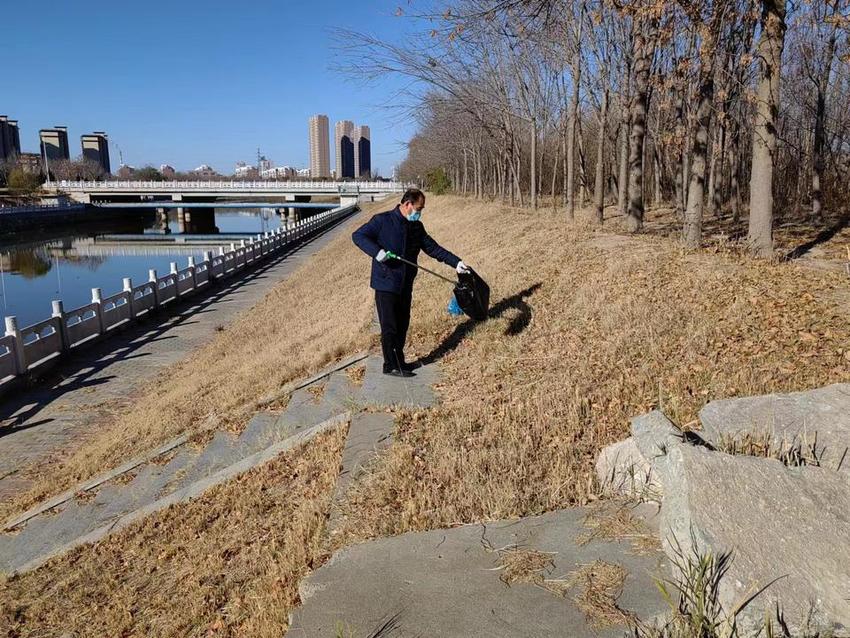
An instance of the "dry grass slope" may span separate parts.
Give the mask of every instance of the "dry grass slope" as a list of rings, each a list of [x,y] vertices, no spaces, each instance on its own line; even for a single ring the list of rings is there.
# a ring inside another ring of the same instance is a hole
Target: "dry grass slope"
[[[416,283],[410,353],[441,361],[445,379],[438,410],[401,412],[395,442],[350,493],[344,526],[331,547],[319,537],[338,464],[340,440],[337,435],[208,494],[201,501],[175,508],[97,545],[84,548],[0,589],[1,620],[23,636],[53,635],[60,626],[79,627],[79,635],[280,635],[301,572],[337,546],[368,538],[467,522],[526,515],[597,499],[592,463],[601,447],[626,435],[629,417],[659,406],[682,425],[696,426],[696,412],[708,399],[809,388],[850,378],[850,327],[836,300],[847,287],[846,275],[784,263],[757,263],[730,251],[685,252],[668,239],[646,235],[628,238],[567,224],[555,213],[518,210],[451,197],[429,198],[425,219],[430,233],[482,273],[492,285],[493,318],[478,325],[446,315],[450,287],[424,275]],[[52,474],[55,491],[75,478],[189,427],[202,432],[209,416],[238,428],[241,405],[332,359],[367,345],[372,308],[367,261],[343,236],[294,277],[279,285],[261,305],[136,400],[132,415],[114,424],[91,454],[74,456]],[[539,573],[540,562],[523,560],[520,572]],[[188,378],[198,368],[212,370],[203,383]]]
[[[280,637],[288,624],[288,612],[297,600],[297,584],[320,555],[325,518],[334,485],[344,438],[342,428],[208,492],[195,501],[174,506],[95,545],[79,548],[31,573],[0,582],[0,635],[14,637],[57,636],[143,636],[169,638],[176,636],[233,636]]]
[[[850,378],[850,326],[836,303],[837,292],[847,288],[846,275],[806,268],[794,263],[762,263],[734,253],[687,252],[668,239],[651,236],[622,237],[567,224],[556,213],[515,210],[448,197],[429,203],[428,227],[436,238],[452,237],[450,245],[492,283],[493,319],[477,326],[447,322],[444,310],[449,291],[438,281],[422,278],[414,303],[413,341],[420,355],[441,356],[446,377],[440,410],[403,417],[397,442],[353,494],[341,543],[458,523],[533,514],[594,499],[597,494],[592,465],[600,448],[625,436],[630,417],[659,406],[681,425],[697,427],[696,413],[709,399],[816,387]]]
[[[33,489],[15,500],[0,504],[0,520],[80,481],[115,466],[130,457],[187,431],[203,441],[216,429],[240,430],[250,416],[242,406],[274,391],[294,379],[314,372],[341,355],[365,348],[369,344],[370,292],[362,283],[370,265],[351,242],[346,231],[326,249],[310,258],[309,264],[275,287],[258,305],[218,332],[214,340],[177,364],[166,368],[136,399],[69,456],[30,468],[28,474],[38,479]],[[364,213],[346,224],[352,229],[370,213],[387,207],[386,202],[364,206]]]

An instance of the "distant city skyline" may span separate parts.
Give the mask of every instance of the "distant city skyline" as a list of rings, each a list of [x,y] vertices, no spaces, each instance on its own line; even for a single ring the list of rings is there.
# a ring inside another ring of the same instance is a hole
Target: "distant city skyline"
[[[395,78],[381,78],[370,84],[357,83],[329,69],[339,60],[332,29],[342,26],[395,40],[407,23],[392,15],[397,5],[386,0],[363,0],[354,12],[340,0],[329,0],[308,5],[262,0],[239,12],[220,0],[207,1],[200,12],[197,3],[154,4],[142,13],[134,6],[93,0],[83,9],[72,4],[56,3],[46,11],[40,6],[17,2],[4,9],[4,19],[17,27],[4,32],[4,86],[0,112],[16,120],[22,152],[40,152],[39,131],[63,123],[73,141],[93,131],[108,131],[112,169],[117,171],[119,154],[129,166],[172,166],[181,172],[206,163],[221,171],[232,172],[236,160],[252,161],[258,146],[279,164],[308,167],[308,147],[303,124],[312,113],[325,113],[332,122],[344,119],[368,123],[377,145],[372,150],[372,164],[387,174],[404,156],[415,125],[398,120],[398,112],[382,108],[405,83]],[[67,53],[74,47],[110,52],[98,57],[97,80],[74,66]],[[161,33],[163,12],[167,12],[170,36],[153,40],[151,34]],[[79,42],[78,33],[95,29],[98,43]],[[71,141],[71,156],[78,156],[77,142]]]

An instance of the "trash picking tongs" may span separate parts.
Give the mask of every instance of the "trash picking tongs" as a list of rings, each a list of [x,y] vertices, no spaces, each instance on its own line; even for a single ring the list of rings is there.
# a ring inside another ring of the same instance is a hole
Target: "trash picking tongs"
[[[388,257],[396,259],[406,264],[413,266],[439,278],[453,285],[455,298],[460,308],[471,318],[477,321],[483,321],[488,317],[490,289],[486,282],[472,269],[458,274],[459,281],[455,281],[423,266],[405,259],[387,250]]]
[[[396,259],[408,265],[415,267],[431,274],[455,286],[458,282],[453,280],[419,264],[408,260],[390,251],[386,251],[386,253],[389,258]]]

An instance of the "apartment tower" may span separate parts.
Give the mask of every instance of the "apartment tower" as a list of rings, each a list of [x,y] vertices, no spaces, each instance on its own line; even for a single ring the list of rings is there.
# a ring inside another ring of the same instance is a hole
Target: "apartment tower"
[[[91,134],[81,136],[81,146],[83,158],[93,161],[97,163],[102,167],[104,174],[111,173],[109,153],[107,136],[105,132],[100,131],[96,131]]]
[[[12,159],[20,154],[20,140],[17,120],[10,120],[4,115],[0,115],[0,161]]]
[[[355,149],[353,136],[354,134],[354,122],[347,120],[337,121],[335,128],[335,145],[336,167],[336,179],[355,178]]]
[[[313,178],[330,178],[329,125],[329,121],[327,115],[318,114],[310,117],[309,122],[310,166],[310,176]]]
[[[367,179],[371,177],[371,151],[370,130],[369,126],[363,125],[354,128],[354,152],[355,156],[354,163],[354,172],[356,179],[365,178]]]
[[[52,129],[41,129],[39,132],[42,163],[49,167],[49,163],[53,161],[64,160],[70,159],[67,131],[67,127],[61,126],[57,126]]]

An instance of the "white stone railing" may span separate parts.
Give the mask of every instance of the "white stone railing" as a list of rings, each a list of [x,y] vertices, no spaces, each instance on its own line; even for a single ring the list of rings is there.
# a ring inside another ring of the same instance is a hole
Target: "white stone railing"
[[[135,286],[130,278],[123,278],[123,290],[105,298],[100,288],[92,288],[92,303],[65,312],[62,301],[52,301],[52,314],[49,318],[21,329],[15,316],[5,316],[5,334],[0,339],[0,388],[14,378],[28,375],[56,358],[113,334],[120,328],[158,311],[169,312],[176,302],[206,289],[214,282],[237,275],[312,233],[349,215],[357,209],[355,204],[324,212],[298,222],[288,228],[265,233],[226,247],[219,247],[217,255],[207,249],[200,264],[189,256],[187,266],[181,269],[172,261],[169,273],[161,276],[152,268],[147,281]]]
[[[287,192],[298,191],[335,193],[344,192],[397,192],[405,189],[407,185],[401,182],[366,181],[338,182],[282,181],[129,181],[122,180],[106,181],[70,181],[65,180],[53,183],[58,189],[68,191],[141,191],[145,192],[156,191],[168,192],[181,191],[276,191]]]

